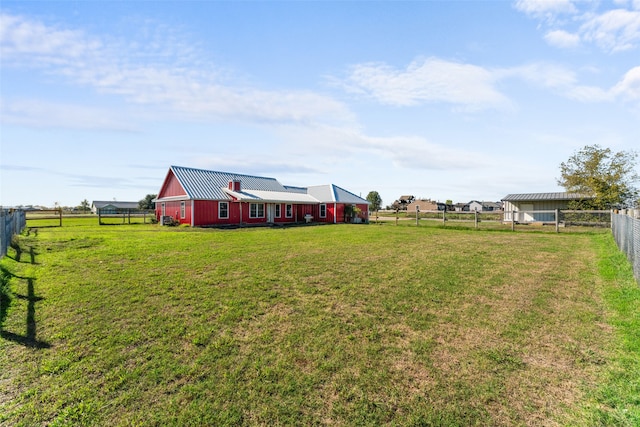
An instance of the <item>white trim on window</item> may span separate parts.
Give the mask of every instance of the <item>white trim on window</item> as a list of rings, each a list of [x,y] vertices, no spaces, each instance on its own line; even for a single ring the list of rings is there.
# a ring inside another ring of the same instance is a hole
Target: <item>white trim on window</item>
[[[185,201],[181,201],[180,206],[180,218],[183,219],[185,218],[186,214],[186,206]]]
[[[262,203],[250,203],[250,208],[249,217],[252,218],[264,218],[265,214],[265,205]]]
[[[326,206],[326,204],[320,204],[319,209],[319,216],[322,218],[326,218],[327,211]]]
[[[218,204],[218,218],[221,219],[228,219],[229,217],[229,202],[221,201]]]
[[[275,218],[281,218],[281,205],[282,204],[279,203],[275,204]]]
[[[293,216],[293,209],[292,204],[286,204],[285,209],[285,217],[288,218],[292,218]]]

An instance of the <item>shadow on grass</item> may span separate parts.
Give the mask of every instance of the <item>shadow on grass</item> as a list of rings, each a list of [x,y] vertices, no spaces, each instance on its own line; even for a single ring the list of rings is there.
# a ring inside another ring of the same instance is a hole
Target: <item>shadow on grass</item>
[[[9,291],[9,279],[11,278],[11,274],[4,268],[0,266],[0,329],[1,331],[3,326],[6,318],[8,309],[11,303],[11,299]]]
[[[35,295],[34,278],[17,276],[5,268],[0,266],[0,337],[7,340],[12,341],[30,348],[51,348],[49,343],[37,339],[36,335],[35,306],[36,302],[40,301],[44,298]],[[15,297],[27,301],[26,328],[26,335],[21,335],[8,331],[4,331],[4,323],[6,319],[11,302],[11,293],[9,287],[9,282],[11,278],[26,280],[27,284],[27,295],[15,294]],[[35,251],[30,247],[31,263],[35,265]],[[16,251],[16,257],[13,259],[19,262],[22,249]]]

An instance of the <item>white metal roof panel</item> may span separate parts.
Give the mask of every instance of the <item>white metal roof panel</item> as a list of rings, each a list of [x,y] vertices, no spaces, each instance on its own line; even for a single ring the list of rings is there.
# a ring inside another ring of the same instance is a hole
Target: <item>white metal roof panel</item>
[[[503,198],[502,201],[536,201],[559,200],[572,200],[589,199],[593,197],[586,195],[577,193],[559,192],[553,192],[551,193],[533,193],[511,194],[508,195]]]
[[[370,202],[344,189],[333,184],[328,185],[312,186],[308,188],[308,192],[315,198],[324,203],[332,202],[360,204],[369,204]]]
[[[244,193],[248,193],[266,202],[301,203],[319,203],[319,200],[308,194],[298,192],[284,191],[286,192],[255,190],[248,190]]]
[[[316,199],[321,202],[333,202],[337,201],[335,195],[333,191],[333,185],[320,185],[318,186],[312,186],[307,188],[307,192]]]

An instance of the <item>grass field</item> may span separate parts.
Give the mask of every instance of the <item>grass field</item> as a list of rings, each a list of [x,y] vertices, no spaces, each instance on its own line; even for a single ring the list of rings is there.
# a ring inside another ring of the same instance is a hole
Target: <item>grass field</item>
[[[463,426],[560,425],[640,425],[640,291],[608,231],[560,233],[444,229],[436,226],[343,225],[274,229],[211,230],[138,225],[105,227],[79,218],[60,227],[31,228],[0,262],[2,306],[0,321],[0,425],[339,425]]]

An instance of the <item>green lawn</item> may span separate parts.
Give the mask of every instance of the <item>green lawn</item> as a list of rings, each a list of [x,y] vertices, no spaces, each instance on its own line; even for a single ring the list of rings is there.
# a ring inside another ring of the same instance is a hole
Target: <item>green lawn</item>
[[[625,257],[619,253],[608,231],[561,233],[495,231],[402,225],[339,225],[276,229],[263,228],[230,230],[169,228],[153,225],[97,226],[96,221],[76,219],[61,227],[31,228],[0,262],[2,306],[0,321],[0,425],[385,425],[467,426],[472,425],[629,425],[640,425],[640,292]]]

